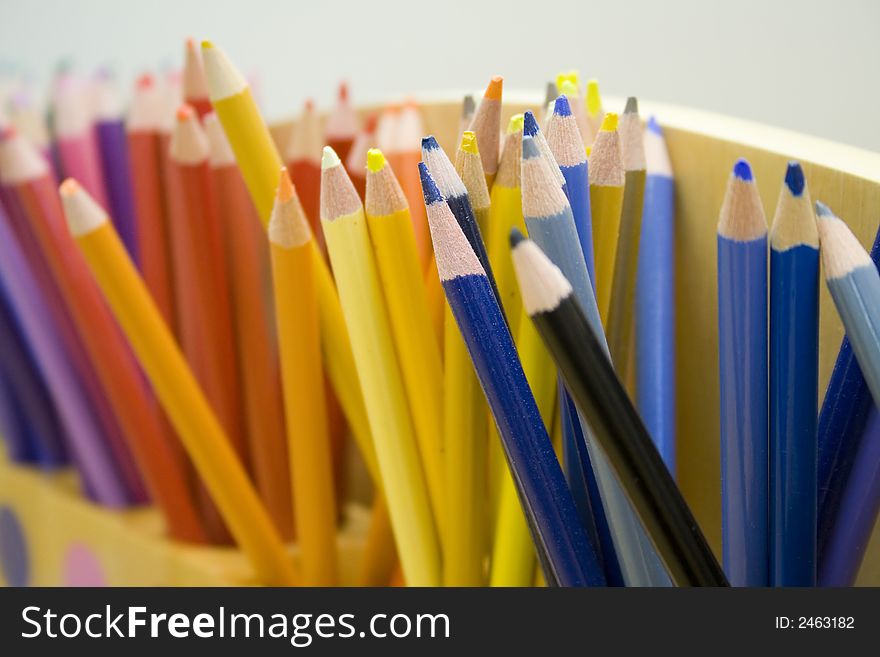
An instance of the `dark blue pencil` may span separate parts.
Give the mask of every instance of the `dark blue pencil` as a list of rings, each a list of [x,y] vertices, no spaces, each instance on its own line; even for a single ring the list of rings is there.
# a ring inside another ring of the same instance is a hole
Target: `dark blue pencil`
[[[473,362],[498,428],[506,457],[543,565],[548,583],[564,586],[602,586],[605,580],[600,561],[586,537],[554,451],[523,371],[499,305],[481,264],[469,245],[454,216],[427,171],[423,171],[423,189],[438,271],[446,297]]]
[[[818,334],[819,244],[815,218],[803,171],[797,162],[788,165],[770,234],[770,480],[771,564],[770,583],[775,586],[814,586],[816,578],[816,491],[818,376]]]
[[[750,166],[745,160],[739,160],[734,166],[720,214],[717,243],[720,385],[720,413],[723,563],[731,584],[735,586],[766,586],[769,582],[767,320],[767,232],[766,221]]]
[[[635,318],[636,328],[636,401],[644,423],[671,473],[676,474],[675,283],[675,262],[674,183],[671,165],[661,127],[652,116],[648,121],[644,137],[647,172],[646,178],[641,243],[639,255]]]

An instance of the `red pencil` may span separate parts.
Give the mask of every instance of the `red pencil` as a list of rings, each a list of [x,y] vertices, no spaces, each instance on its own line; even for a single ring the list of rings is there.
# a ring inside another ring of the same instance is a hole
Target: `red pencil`
[[[349,99],[349,91],[347,83],[343,81],[339,84],[337,104],[328,114],[324,131],[326,144],[333,148],[342,161],[346,162],[348,155],[359,132],[357,115]]]
[[[192,38],[186,39],[184,67],[182,74],[182,92],[184,101],[195,109],[201,120],[212,111],[204,69],[201,57],[201,49]]]
[[[325,251],[323,233],[320,221],[320,185],[321,173],[320,164],[323,145],[319,118],[315,111],[312,99],[306,101],[302,115],[296,123],[284,153],[284,157],[291,180],[296,188],[313,233],[322,249]]]

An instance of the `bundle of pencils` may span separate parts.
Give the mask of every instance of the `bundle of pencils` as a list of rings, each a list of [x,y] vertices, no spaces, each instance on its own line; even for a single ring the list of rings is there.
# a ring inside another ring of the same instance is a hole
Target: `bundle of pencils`
[[[111,509],[153,503],[162,513],[169,538],[196,544],[236,543],[263,584],[332,586],[344,583],[336,542],[350,500],[346,463],[361,461],[372,485],[372,511],[357,582],[370,585],[525,586],[802,586],[852,583],[880,505],[880,425],[874,405],[880,398],[880,236],[870,256],[828,207],[812,204],[804,168],[792,161],[785,172],[770,231],[749,162],[734,163],[718,222],[717,319],[720,406],[722,570],[676,483],[675,182],[663,130],[653,117],[643,126],[634,96],[619,114],[604,111],[595,79],[583,85],[575,71],[557,75],[542,103],[511,117],[502,135],[502,77],[493,77],[478,103],[466,95],[450,151],[422,125],[432,114],[413,100],[386,107],[362,123],[343,82],[325,119],[310,100],[279,150],[245,79],[220,49],[188,40],[181,71],[138,78],[126,114],[113,76],[102,70],[88,85],[64,68],[53,82],[51,130],[25,94],[17,98],[0,132],[0,425],[10,460],[48,470],[71,465],[92,502]],[[847,334],[818,415],[819,260]],[[296,563],[285,549],[292,541],[301,549]],[[335,439],[344,425],[353,444]]]

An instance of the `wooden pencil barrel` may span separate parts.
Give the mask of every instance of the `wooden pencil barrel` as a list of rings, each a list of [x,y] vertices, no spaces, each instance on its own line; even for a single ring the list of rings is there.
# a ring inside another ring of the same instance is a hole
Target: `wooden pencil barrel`
[[[663,128],[675,176],[676,228],[677,377],[678,469],[680,486],[719,558],[721,545],[718,356],[716,264],[716,230],[718,215],[731,167],[737,158],[744,157],[752,164],[766,215],[772,218],[788,160],[797,160],[802,163],[813,199],[823,201],[845,220],[866,248],[871,248],[880,220],[880,154],[748,121],[681,107],[639,100],[641,117],[655,115]],[[422,116],[426,132],[433,134],[448,152],[453,152],[458,143],[462,93],[422,99]],[[821,287],[820,312],[819,401],[820,405],[843,335],[843,327],[824,283]],[[876,526],[857,581],[861,585],[880,585],[880,525]],[[539,111],[543,95],[505,92],[501,126],[514,114],[529,109]],[[293,122],[274,124],[273,135],[279,143],[285,143]],[[605,109],[623,109],[624,98],[604,98]],[[361,109],[362,116],[382,109],[376,106]]]

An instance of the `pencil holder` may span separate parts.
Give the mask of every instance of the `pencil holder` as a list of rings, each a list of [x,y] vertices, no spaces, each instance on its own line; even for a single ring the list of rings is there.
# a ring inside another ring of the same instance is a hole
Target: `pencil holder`
[[[721,522],[718,357],[716,265],[717,220],[731,166],[741,156],[750,162],[762,193],[762,204],[768,218],[774,214],[778,191],[788,160],[797,160],[802,164],[813,198],[822,200],[844,219],[862,243],[870,250],[880,219],[880,154],[781,129],[711,113],[640,100],[641,116],[654,115],[662,126],[675,176],[676,238],[676,304],[681,311],[676,314],[677,432],[678,483],[719,559],[721,552]],[[461,99],[456,97],[424,99],[421,108],[426,134],[433,134],[447,152],[455,152],[459,140]],[[820,313],[819,395],[820,405],[844,334],[843,327],[825,284],[821,286]],[[880,531],[876,526],[856,582],[861,585],[880,585]],[[542,96],[505,93],[501,125],[506,125],[511,115],[542,106]],[[294,122],[273,125],[273,136],[278,144],[286,144]],[[624,99],[610,98],[604,103],[607,108],[624,108]],[[377,106],[362,109],[362,118],[383,109]]]
[[[655,115],[663,127],[675,176],[676,232],[676,302],[679,308],[676,331],[678,483],[716,553],[720,555],[721,535],[716,260],[716,223],[730,169],[736,158],[748,158],[758,182],[764,181],[762,201],[767,216],[773,216],[777,187],[789,159],[801,161],[813,196],[832,206],[864,244],[869,246],[877,229],[880,204],[880,155],[784,130],[679,107],[642,102],[642,115]],[[115,585],[254,585],[251,569],[237,550],[184,546],[162,539],[160,517],[154,510],[104,511],[84,500],[77,490],[71,473],[45,474],[0,460],[0,583],[44,585],[104,584]],[[421,112],[425,128],[451,153],[459,139],[460,98],[422,98]],[[826,288],[821,286],[819,386],[821,402],[844,330]],[[353,583],[368,517],[363,507],[349,504],[338,540],[342,583]],[[863,585],[880,585],[880,532],[875,530],[857,581]],[[503,125],[512,114],[540,107],[541,97],[505,94]],[[279,146],[287,143],[293,121],[272,125],[273,136]],[[606,99],[607,107],[623,107],[622,99]],[[382,108],[364,107],[362,117]]]
[[[0,585],[31,586],[252,586],[257,584],[252,568],[236,548],[193,546],[171,541],[163,536],[163,521],[156,509],[108,510],[97,506],[82,497],[71,471],[50,474],[10,463],[0,457]],[[369,517],[367,510],[356,504],[348,504],[338,534],[339,574],[342,585],[354,584]],[[299,556],[296,545],[290,547],[291,558],[296,562]]]

